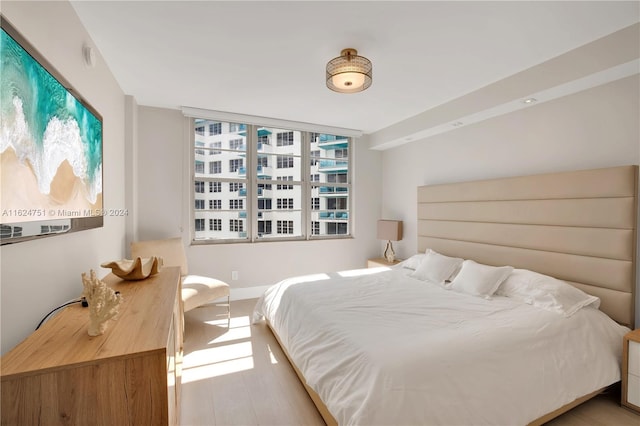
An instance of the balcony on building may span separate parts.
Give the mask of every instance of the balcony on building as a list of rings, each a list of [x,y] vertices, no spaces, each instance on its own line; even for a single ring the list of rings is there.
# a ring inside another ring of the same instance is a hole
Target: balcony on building
[[[347,196],[348,194],[348,188],[346,187],[337,187],[321,186],[323,187],[319,187],[319,195],[322,196],[328,197],[343,196]]]
[[[322,173],[329,173],[348,172],[348,161],[344,160],[319,160],[318,163],[318,171]]]
[[[238,190],[238,196],[241,197],[246,197],[247,195],[247,190],[246,188],[242,188]],[[265,192],[262,188],[258,188],[257,190],[258,192],[258,196],[260,197],[264,196],[264,192]]]
[[[318,147],[325,150],[331,150],[348,148],[349,142],[348,138],[344,137],[345,136],[340,136],[321,134],[318,141]]]
[[[240,211],[238,215],[239,218],[247,218],[247,212],[245,211]]]
[[[273,173],[272,168],[267,166],[258,165],[257,168],[257,176],[259,179],[262,178],[266,178],[270,179]]]
[[[265,128],[259,128],[257,132],[259,137],[267,136],[272,134],[273,133],[269,130]],[[243,131],[241,131],[237,133],[241,136],[246,136],[246,126],[244,126],[242,130]]]
[[[272,154],[273,152],[273,148],[270,144],[259,142],[257,144],[258,158],[264,156],[259,154]]]
[[[270,178],[272,174],[272,169],[273,168],[265,166],[259,165],[257,167],[257,174],[258,178]],[[239,176],[246,176],[246,168],[244,165],[243,167],[239,167],[237,171]]]
[[[340,221],[344,221],[348,220],[348,212],[342,211],[324,211],[319,213],[319,219],[322,220]]]

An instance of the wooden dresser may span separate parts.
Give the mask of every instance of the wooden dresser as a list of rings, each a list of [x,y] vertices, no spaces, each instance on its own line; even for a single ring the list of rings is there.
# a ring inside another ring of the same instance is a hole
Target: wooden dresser
[[[179,423],[180,388],[183,322],[179,267],[166,267],[157,275],[141,281],[123,281],[111,274],[104,279],[113,289],[121,292],[123,299],[117,319],[109,321],[106,331],[102,336],[90,337],[87,332],[89,310],[78,305],[69,306],[1,358],[1,425],[175,425]],[[78,276],[79,292],[83,286]]]

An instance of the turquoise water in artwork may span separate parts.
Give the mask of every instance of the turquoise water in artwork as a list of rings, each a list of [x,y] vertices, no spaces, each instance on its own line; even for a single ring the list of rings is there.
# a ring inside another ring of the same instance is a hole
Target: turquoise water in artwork
[[[1,33],[0,46],[0,152],[4,152],[8,147],[13,147],[20,162],[29,161],[36,176],[40,193],[49,194],[51,183],[60,164],[66,159],[72,167],[75,175],[86,184],[89,201],[94,204],[97,197],[102,191],[102,122],[73,96],[11,37],[3,29]]]

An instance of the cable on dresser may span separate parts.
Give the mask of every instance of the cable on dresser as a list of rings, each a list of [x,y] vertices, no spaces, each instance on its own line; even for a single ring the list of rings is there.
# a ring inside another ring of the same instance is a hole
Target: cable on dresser
[[[73,299],[55,308],[48,313],[44,317],[39,323],[35,329],[36,330],[38,330],[42,325],[44,323],[56,312],[61,309],[67,306],[78,303],[82,303],[83,308],[88,306],[88,305],[85,298],[84,297],[80,297],[80,298]]]

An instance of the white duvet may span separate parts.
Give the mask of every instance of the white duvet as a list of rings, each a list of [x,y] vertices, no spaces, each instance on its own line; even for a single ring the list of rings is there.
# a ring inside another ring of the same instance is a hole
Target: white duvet
[[[502,297],[494,297],[489,300],[444,289],[436,285],[408,277],[408,270],[379,268],[360,271],[366,275],[348,277],[323,274],[286,280],[269,288],[258,302],[254,315],[254,322],[266,317],[310,387],[316,391],[340,425],[524,425],[582,396],[619,380],[622,337],[627,330],[593,307],[585,307],[569,318]]]

